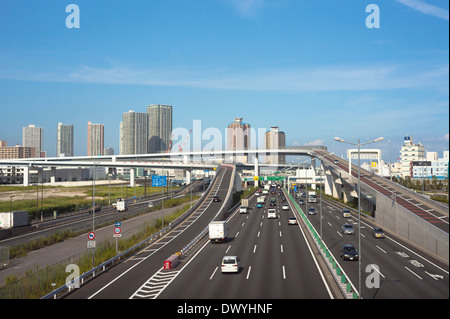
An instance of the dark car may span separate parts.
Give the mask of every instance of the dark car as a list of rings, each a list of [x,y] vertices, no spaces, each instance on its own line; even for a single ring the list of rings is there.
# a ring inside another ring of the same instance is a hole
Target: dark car
[[[343,260],[358,260],[359,258],[358,252],[353,245],[349,244],[344,244],[341,249],[341,253],[340,255]]]
[[[300,199],[299,202],[300,206],[301,205],[305,204],[304,200],[302,199]]]
[[[213,202],[220,202],[220,197],[216,195],[216,196],[213,197]]]
[[[95,212],[97,212],[101,211],[101,206],[100,205],[96,205],[95,208]],[[89,214],[92,214],[93,213],[93,209],[92,208],[89,210]]]

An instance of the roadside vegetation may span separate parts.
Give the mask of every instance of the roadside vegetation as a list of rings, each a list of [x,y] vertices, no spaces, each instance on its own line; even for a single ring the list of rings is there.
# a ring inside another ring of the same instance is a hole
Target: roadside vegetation
[[[69,264],[76,264],[80,270],[80,274],[84,273],[92,269],[92,252],[88,250],[84,253],[60,264],[54,265],[49,265],[44,269],[29,270],[25,276],[21,278],[14,276],[7,276],[5,286],[0,288],[0,299],[38,299],[60,286],[64,285],[67,277],[66,266]],[[122,238],[118,243],[118,247],[119,251],[125,251],[146,239],[162,229],[162,219],[160,218],[143,224],[140,230],[126,238]],[[61,232],[51,236],[35,241],[26,244],[19,247],[12,248],[10,252],[11,258],[22,256],[31,251],[80,235],[80,233],[65,232]],[[191,204],[184,205],[192,199],[189,195],[183,198],[164,200],[164,208],[179,206],[181,207],[170,215],[164,217],[164,224],[166,225],[185,213],[191,206]],[[98,243],[95,250],[95,267],[110,259],[116,255],[116,250],[115,241],[112,240]],[[141,213],[147,213],[161,209],[161,205],[157,205]],[[193,201],[199,198],[194,196]]]
[[[19,186],[0,186],[0,195],[3,199],[0,203],[0,212],[11,211],[28,211],[30,221],[37,220],[41,218],[52,217],[55,211],[60,215],[66,213],[88,209],[92,206],[93,198],[93,191],[92,186],[76,187],[52,187],[46,186],[37,188],[36,186],[23,187]],[[96,204],[106,206],[115,202],[117,198],[143,198],[146,192],[147,196],[160,193],[164,190],[160,187],[134,187],[132,188],[117,184],[109,186],[105,185],[95,187],[95,198]],[[15,196],[13,192],[27,193],[27,199],[16,200],[20,196]],[[78,195],[72,196],[64,196],[64,194],[68,194],[72,192]],[[48,195],[49,192],[53,193],[58,192],[58,196]]]

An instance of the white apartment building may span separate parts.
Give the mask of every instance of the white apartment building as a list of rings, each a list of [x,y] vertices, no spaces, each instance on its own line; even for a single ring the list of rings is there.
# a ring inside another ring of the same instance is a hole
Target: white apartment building
[[[449,151],[444,151],[444,155],[443,158],[436,158],[434,154],[428,155],[428,153],[435,153],[437,152],[427,152],[427,160],[415,161],[411,162],[410,169],[410,177],[414,179],[431,179],[435,178],[440,180],[441,179],[449,179],[448,165],[449,167]],[[428,159],[433,159],[429,161]]]
[[[411,162],[416,161],[423,161],[425,158],[425,152],[423,144],[420,143],[416,144],[413,143],[413,138],[407,135],[404,138],[404,144],[401,148],[400,152],[401,154],[401,161],[400,159],[401,167],[401,177],[411,176]]]

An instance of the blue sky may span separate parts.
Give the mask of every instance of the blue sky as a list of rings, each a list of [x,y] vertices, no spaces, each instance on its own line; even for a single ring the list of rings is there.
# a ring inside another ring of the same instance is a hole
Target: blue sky
[[[0,6],[0,138],[12,145],[22,142],[22,127],[33,124],[44,128],[44,147],[50,157],[56,155],[56,127],[58,122],[75,125],[75,155],[86,155],[87,121],[105,124],[105,146],[119,151],[119,125],[123,113],[129,111],[144,112],[149,104],[168,104],[174,107],[174,127],[193,128],[193,120],[202,120],[202,129],[214,127],[225,133],[225,127],[236,117],[242,117],[256,129],[277,126],[286,133],[288,145],[321,144],[338,155],[345,154],[346,145],[333,141],[335,135],[353,142],[385,137],[376,147],[382,148],[387,159],[390,139],[393,159],[399,156],[398,152],[406,134],[423,143],[428,151],[438,151],[440,158],[449,145],[449,2],[441,0],[350,0],[342,1],[278,0],[77,0],[63,1],[1,0]],[[71,3],[78,5],[80,12],[80,29],[66,28],[66,6]],[[366,6],[376,3],[380,10],[380,28],[366,28]]]

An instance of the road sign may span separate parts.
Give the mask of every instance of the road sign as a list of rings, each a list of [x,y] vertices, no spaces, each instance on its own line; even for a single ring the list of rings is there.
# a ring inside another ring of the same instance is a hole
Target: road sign
[[[95,232],[89,232],[88,237],[89,240],[94,240],[95,238]]]
[[[167,176],[155,175],[153,176],[152,177],[152,186],[154,187],[158,187],[167,186]]]
[[[87,247],[88,249],[92,249],[96,247],[96,241],[90,240],[87,242]]]
[[[121,222],[116,222],[115,225],[115,227],[120,227],[121,226]]]
[[[113,237],[121,237],[121,228],[119,227],[115,227],[114,229],[114,233]]]

